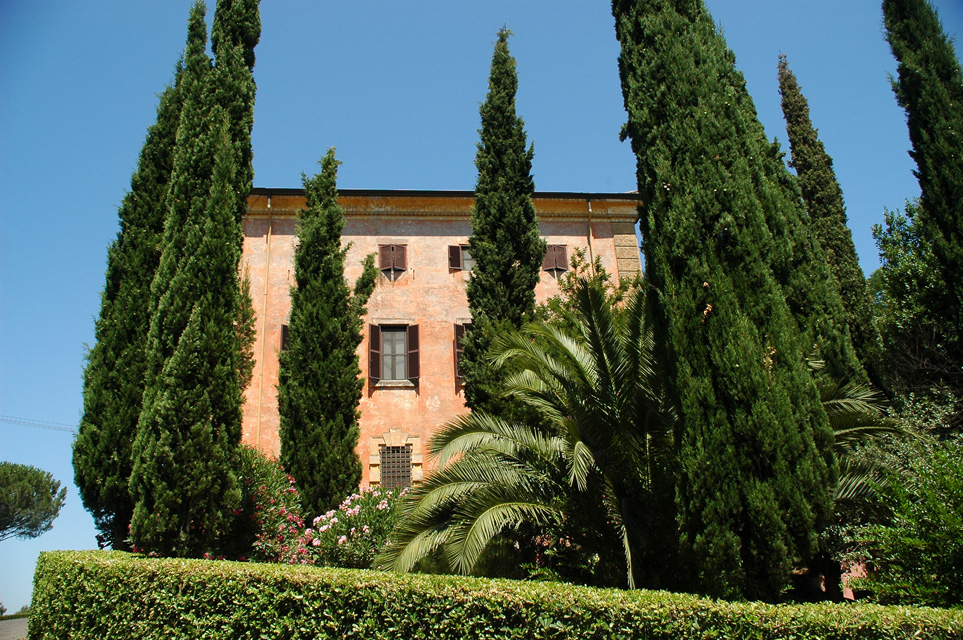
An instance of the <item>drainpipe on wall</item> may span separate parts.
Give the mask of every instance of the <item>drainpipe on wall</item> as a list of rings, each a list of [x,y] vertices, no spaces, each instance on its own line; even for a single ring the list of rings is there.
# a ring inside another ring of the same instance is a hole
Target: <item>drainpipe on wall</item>
[[[263,299],[261,319],[261,347],[259,359],[259,373],[256,430],[256,448],[261,451],[261,422],[263,399],[263,390],[266,337],[266,328],[268,297],[270,279],[271,249],[273,222],[271,207],[271,196],[268,195],[267,207],[268,211],[268,226],[266,238],[267,244]]]
[[[588,222],[587,237],[588,243],[590,272],[593,276],[595,275],[594,266],[594,255],[592,237],[593,239],[592,224],[592,208],[591,199],[587,198],[588,210]]]

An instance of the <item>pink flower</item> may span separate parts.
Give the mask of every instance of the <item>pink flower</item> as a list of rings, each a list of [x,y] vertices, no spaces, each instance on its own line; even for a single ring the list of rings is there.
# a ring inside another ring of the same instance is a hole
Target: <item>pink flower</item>
[[[320,540],[319,538],[315,538],[312,542],[311,544],[315,547],[321,546],[320,545]]]
[[[337,543],[339,545],[343,544],[347,541],[347,537],[344,535],[343,535],[338,538]]]

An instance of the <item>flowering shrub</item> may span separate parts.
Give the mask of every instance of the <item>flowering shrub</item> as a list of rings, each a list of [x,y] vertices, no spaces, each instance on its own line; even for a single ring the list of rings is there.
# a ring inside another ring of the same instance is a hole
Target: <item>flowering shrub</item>
[[[236,513],[238,523],[235,527],[240,540],[246,539],[250,549],[250,559],[261,562],[270,562],[292,564],[313,564],[314,560],[306,545],[305,530],[298,492],[294,485],[294,478],[286,474],[279,463],[269,459],[254,449],[242,446],[241,466],[242,506]]]
[[[305,532],[305,538],[311,546],[318,564],[346,568],[370,568],[374,558],[384,545],[396,521],[399,500],[408,490],[391,490],[375,488],[363,488],[361,492],[348,496],[339,507],[315,519],[312,527]]]

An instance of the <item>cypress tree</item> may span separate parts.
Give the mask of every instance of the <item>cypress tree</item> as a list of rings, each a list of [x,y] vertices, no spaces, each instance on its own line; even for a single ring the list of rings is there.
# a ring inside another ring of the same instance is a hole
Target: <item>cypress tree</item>
[[[211,32],[212,49],[215,57],[215,99],[227,113],[231,137],[236,156],[237,219],[241,220],[246,210],[247,200],[254,176],[251,134],[253,125],[256,84],[253,77],[255,58],[254,50],[259,41],[261,28],[259,9],[259,0],[218,0]]]
[[[215,548],[241,498],[235,471],[241,421],[241,382],[245,365],[237,321],[244,316],[238,273],[242,236],[238,216],[237,161],[228,112],[214,97],[219,96],[218,78],[206,53],[206,29],[203,3],[192,6],[182,82],[183,102],[170,183],[165,198],[166,215],[159,266],[151,286],[150,310],[151,318],[147,348],[148,361],[144,399],[133,449],[131,490],[136,502],[130,529],[135,546],[167,555],[193,556]]]
[[[538,282],[546,245],[539,235],[538,222],[532,199],[534,184],[531,171],[534,149],[527,143],[523,120],[517,116],[515,100],[518,84],[516,64],[508,49],[509,30],[502,28],[498,33],[491,65],[488,94],[480,109],[482,123],[475,162],[478,172],[475,203],[471,215],[472,234],[469,240],[469,251],[475,262],[466,288],[473,326],[463,341],[462,369],[464,373],[466,403],[474,409],[494,410],[490,404],[497,380],[486,357],[495,335],[508,326],[518,328],[533,317],[535,306],[534,288]]]
[[[832,161],[811,122],[808,103],[789,67],[785,56],[780,56],[778,71],[782,107],[792,154],[791,166],[796,170],[799,186],[808,211],[812,230],[839,287],[853,344],[860,359],[878,384],[879,336],[872,319],[872,309],[866,279],[860,266],[847,220],[842,191],[836,178]]]
[[[332,148],[320,162],[321,171],[311,179],[303,177],[308,207],[300,212],[299,242],[295,254],[295,277],[297,286],[290,291],[292,302],[287,347],[280,355],[279,399],[282,466],[296,479],[305,512],[313,517],[336,507],[343,497],[358,487],[363,467],[357,454],[359,406],[363,388],[357,348],[362,339],[363,318],[367,301],[373,291],[378,272],[374,265],[374,253],[365,258],[363,271],[351,293],[343,275],[348,247],[341,247],[341,235],[345,222],[336,187],[338,162]]]
[[[830,428],[804,360],[807,348],[783,289],[794,287],[798,227],[791,218],[802,209],[788,197],[794,190],[777,148],[766,141],[743,79],[703,3],[690,0],[612,0],[617,36],[621,44],[620,74],[628,120],[624,130],[636,155],[647,281],[657,290],[654,329],[679,408],[677,504],[683,556],[692,560],[697,589],[716,595],[774,600],[787,581],[793,559],[813,554],[816,529],[831,516],[835,469]]]
[[[86,509],[91,512],[102,538],[116,549],[126,549],[133,506],[129,491],[131,468],[131,444],[135,436],[144,390],[146,364],[145,351],[147,335],[150,286],[158,265],[164,218],[163,199],[170,177],[174,143],[181,110],[181,100],[178,88],[182,62],[179,62],[174,85],[167,87],[160,97],[156,122],[150,127],[127,193],[119,209],[120,231],[108,251],[106,282],[102,296],[101,311],[95,327],[96,344],[88,353],[84,376],[84,413],[73,449],[75,480]]]
[[[947,288],[944,303],[931,312],[946,319],[941,324],[957,327],[953,342],[959,344],[959,327],[963,325],[963,69],[933,7],[925,0],[884,0],[883,8],[886,37],[899,64],[893,86],[899,105],[906,111],[909,134],[913,149],[910,153],[916,163],[921,192],[917,222],[929,244]]]

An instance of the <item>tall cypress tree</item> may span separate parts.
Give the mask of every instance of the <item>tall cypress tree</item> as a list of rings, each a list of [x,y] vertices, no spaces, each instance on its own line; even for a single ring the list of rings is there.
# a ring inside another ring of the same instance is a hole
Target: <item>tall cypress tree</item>
[[[295,255],[295,277],[297,286],[291,290],[291,309],[287,347],[280,355],[279,393],[281,456],[282,465],[297,481],[305,513],[315,516],[334,508],[344,496],[357,488],[361,479],[361,462],[357,455],[359,406],[363,388],[357,348],[362,339],[363,318],[367,301],[374,288],[378,272],[374,265],[374,253],[365,258],[363,272],[350,292],[344,276],[344,268],[348,247],[341,247],[341,234],[345,223],[343,210],[338,204],[336,182],[338,162],[331,148],[320,163],[322,171],[310,179],[303,177],[308,207],[300,212],[299,242]]]
[[[503,28],[498,33],[491,66],[488,95],[480,108],[482,125],[475,163],[478,170],[475,204],[471,216],[472,234],[469,240],[469,251],[476,262],[466,288],[473,326],[463,340],[464,354],[462,360],[467,404],[474,409],[493,409],[490,405],[496,379],[485,356],[500,326],[519,327],[533,316],[535,305],[534,288],[538,282],[547,244],[539,236],[538,222],[532,199],[534,183],[531,173],[534,150],[527,143],[523,120],[517,116],[515,100],[518,84],[516,64],[508,49],[509,30]]]
[[[190,13],[188,46],[182,82],[183,101],[170,184],[165,197],[166,215],[160,263],[151,286],[147,381],[133,452],[132,494],[136,500],[131,529],[134,545],[166,555],[195,556],[215,547],[241,497],[234,468],[240,435],[241,411],[241,382],[244,360],[236,322],[242,315],[238,271],[242,238],[238,216],[237,160],[228,111],[217,101],[219,74],[215,73],[205,51],[206,31],[203,3],[196,3]]]
[[[101,312],[95,327],[96,345],[89,351],[84,374],[84,413],[73,451],[75,477],[85,508],[92,513],[101,535],[116,549],[126,549],[133,506],[129,491],[131,468],[131,444],[135,436],[144,390],[146,365],[145,350],[149,320],[150,285],[158,265],[164,220],[163,198],[170,178],[174,144],[181,108],[181,100],[178,88],[183,63],[179,62],[174,85],[167,88],[161,95],[155,124],[150,127],[128,192],[119,208],[120,232],[108,251],[106,283],[102,296]]]
[[[861,361],[874,379],[878,383],[879,335],[873,322],[871,302],[865,276],[859,264],[851,232],[848,226],[842,191],[836,178],[832,161],[811,122],[808,103],[789,67],[785,56],[780,56],[778,71],[782,107],[792,154],[791,166],[796,170],[799,186],[808,211],[812,229],[835,279],[838,283],[853,344]]]
[[[216,100],[227,112],[232,142],[236,153],[237,216],[239,221],[244,214],[254,175],[251,136],[253,126],[256,85],[253,76],[255,57],[254,50],[259,41],[261,29],[259,9],[259,0],[218,0],[212,27],[212,49],[215,57],[216,89]]]
[[[774,600],[787,580],[793,558],[812,554],[816,528],[829,519],[835,470],[830,429],[805,363],[805,346],[782,285],[793,277],[792,270],[773,272],[796,261],[783,207],[792,191],[788,172],[778,173],[778,151],[767,143],[735,61],[701,0],[612,0],[617,36],[621,44],[620,74],[628,120],[624,130],[637,157],[637,180],[644,205],[641,218],[647,280],[658,292],[654,326],[679,407],[677,501],[683,556],[693,560],[698,589],[717,595]]]
[[[925,0],[884,0],[883,7],[886,37],[899,64],[893,87],[899,104],[906,111],[909,134],[913,149],[910,153],[916,163],[921,192],[917,223],[928,241],[947,287],[944,303],[931,312],[946,319],[944,325],[958,327],[953,342],[960,344],[959,327],[963,326],[963,69],[933,7]]]

